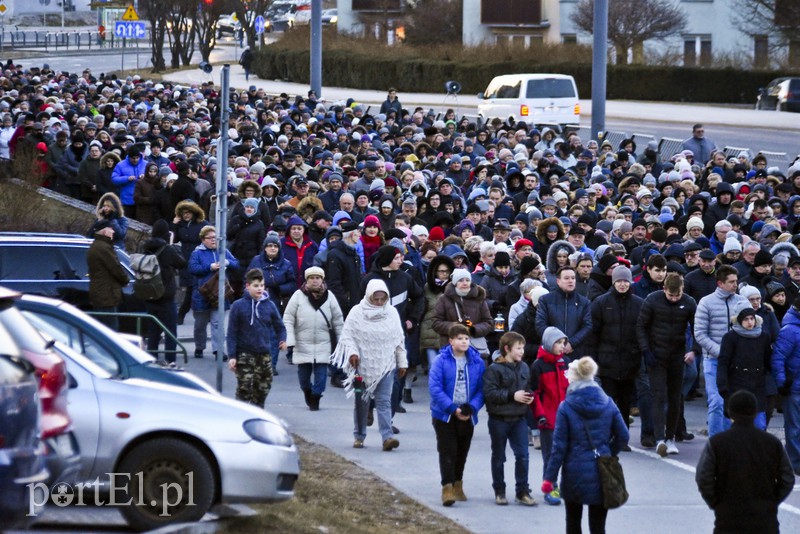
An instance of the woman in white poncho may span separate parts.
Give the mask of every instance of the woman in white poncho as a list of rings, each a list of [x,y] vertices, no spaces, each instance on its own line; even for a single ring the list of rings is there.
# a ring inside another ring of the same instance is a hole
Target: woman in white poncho
[[[348,397],[355,393],[354,422],[354,448],[362,448],[367,428],[367,417],[370,401],[373,397],[384,451],[389,451],[399,446],[399,442],[393,435],[391,424],[391,395],[395,369],[401,378],[406,374],[407,362],[403,329],[398,312],[389,302],[389,290],[382,280],[375,279],[368,283],[363,300],[351,310],[347,317],[336,349],[332,356],[332,363],[342,368],[347,375],[347,379],[344,383]]]

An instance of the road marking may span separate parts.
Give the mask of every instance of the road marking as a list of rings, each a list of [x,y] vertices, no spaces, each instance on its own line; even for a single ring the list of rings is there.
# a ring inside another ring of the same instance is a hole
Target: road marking
[[[656,459],[676,467],[693,474],[697,472],[695,467],[677,460],[662,457],[656,453],[636,447],[630,446],[632,451],[650,458]],[[783,510],[794,514],[800,516],[800,508],[794,506],[783,502],[779,507]],[[792,491],[796,491],[800,490],[800,485],[795,485]]]

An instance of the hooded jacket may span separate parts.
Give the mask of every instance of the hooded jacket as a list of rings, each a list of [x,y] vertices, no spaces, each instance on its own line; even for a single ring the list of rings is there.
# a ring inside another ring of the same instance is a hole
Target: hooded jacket
[[[244,296],[233,303],[230,308],[227,328],[226,339],[228,354],[233,357],[244,352],[260,354],[269,353],[273,338],[279,342],[286,341],[287,333],[280,315],[275,305],[266,295],[262,295],[261,299],[257,301],[250,296],[249,292],[245,291]]]
[[[159,218],[158,198],[155,192],[161,188],[161,181],[159,176],[151,177],[146,170],[143,178],[136,181],[134,189],[134,201],[137,207],[136,216],[137,220],[146,224],[151,225]],[[156,164],[148,163],[147,167],[153,166]]]
[[[239,268],[239,262],[231,252],[226,249],[224,258],[220,258],[220,252],[216,249],[209,249],[203,244],[199,244],[192,253],[188,262],[188,271],[194,278],[192,287],[191,308],[194,311],[207,311],[212,309],[216,309],[216,303],[208,303],[204,297],[199,293],[199,288],[212,277],[215,272],[211,268],[211,263],[221,263],[220,259],[228,261],[227,265],[226,276],[230,277],[232,272]]]
[[[735,198],[735,193],[731,184],[723,181],[718,184],[716,188],[716,202],[712,203],[708,209],[707,214],[714,225],[719,221],[726,218],[730,209],[730,204]],[[720,196],[724,193],[730,193],[730,199],[727,204],[722,204],[720,201]]]
[[[98,201],[95,212],[97,214],[100,210],[105,202],[110,202],[113,207],[113,213],[106,217],[114,231],[114,235],[113,242],[114,246],[125,249],[124,243],[129,225],[129,219],[124,214],[124,208],[120,202],[119,197],[112,193],[105,193]],[[93,231],[92,231],[88,237],[93,237]],[[95,219],[95,224],[99,219],[99,217]]]
[[[270,260],[264,251],[254,257],[248,266],[247,271],[254,268],[260,269],[264,276],[265,288],[269,291],[269,295],[276,303],[280,302],[283,298],[287,298],[295,291],[296,283],[293,269],[290,262],[284,258],[283,249],[279,247],[277,258]]]
[[[178,223],[170,222],[170,229],[174,235],[174,243],[180,243],[181,252],[187,263],[193,252],[201,243],[199,236],[200,230],[205,226],[211,224],[205,218],[205,213],[201,207],[192,201],[183,201],[176,206],[175,211],[175,216],[179,219]],[[190,287],[194,282],[193,278],[185,268],[180,271],[180,285],[183,287]],[[183,221],[181,214],[186,211],[190,211],[193,216],[192,220],[188,222]]]
[[[425,308],[424,317],[421,323],[420,332],[420,348],[440,348],[440,337],[433,328],[433,318],[435,306],[438,300],[444,292],[448,282],[446,281],[442,284],[436,284],[436,271],[441,265],[446,265],[452,273],[455,268],[455,265],[452,259],[446,256],[438,255],[431,262],[427,270],[426,277],[426,282],[423,291],[425,302]]]
[[[112,177],[114,170],[113,166],[110,170],[106,165],[107,160],[113,160],[116,166],[120,161],[119,155],[115,152],[111,151],[112,152],[107,152],[101,156],[100,161],[97,180],[97,189],[96,193],[100,196],[106,193],[111,192],[118,194],[120,188],[112,182]]]
[[[235,203],[232,208],[230,214],[230,219],[238,215],[244,215],[244,206],[241,201],[247,198],[245,192],[246,188],[253,188],[256,192],[254,196],[259,202],[256,214],[257,218],[261,220],[265,228],[269,228],[272,218],[269,208],[266,201],[262,196],[263,192],[262,188],[257,181],[248,179],[242,181],[237,191],[240,201]]]
[[[245,214],[237,215],[231,218],[227,231],[227,239],[233,242],[230,250],[239,261],[242,268],[250,263],[263,249],[262,244],[266,235],[266,229],[256,210],[251,217]]]
[[[536,229],[536,241],[534,244],[534,251],[541,257],[547,257],[548,251],[552,243],[547,238],[547,228],[552,225],[557,226],[557,236],[555,241],[566,239],[566,232],[562,222],[556,217],[550,217],[540,221]]]
[[[178,270],[186,267],[187,261],[176,247],[168,244],[164,239],[156,237],[152,237],[145,242],[143,249],[146,254],[154,254],[158,253],[157,258],[164,287],[164,294],[157,302],[171,303],[174,299],[176,291],[175,275]]]
[[[287,222],[286,234],[281,240],[281,245],[284,252],[284,257],[289,260],[295,273],[296,287],[300,287],[303,283],[305,270],[313,265],[313,260],[314,256],[318,251],[318,246],[307,236],[307,230],[305,231],[302,242],[298,245],[290,238],[290,227],[297,225],[301,225],[305,228],[306,224],[299,216],[293,215]]]
[[[430,404],[432,417],[441,421],[448,422],[459,406],[453,403],[457,374],[457,364],[449,343],[445,343],[442,347],[439,356],[430,367],[429,380]],[[467,363],[465,371],[467,388],[467,397],[472,410],[471,419],[474,426],[478,421],[477,415],[484,403],[483,386],[483,379],[485,371],[485,366],[477,350],[470,346],[466,353]]]
[[[720,353],[716,379],[716,383],[721,396],[726,400],[732,394],[739,390],[744,389],[754,394],[757,398],[759,411],[765,411],[767,407],[767,379],[772,382],[770,375],[772,351],[769,334],[761,328],[764,320],[756,314],[756,326],[759,330],[757,337],[748,337],[741,335],[734,330],[730,331],[723,336],[720,346]],[[731,321],[735,323],[738,317],[731,316]]]
[[[563,239],[558,239],[550,245],[547,251],[545,267],[546,271],[545,272],[548,286],[553,288],[556,284],[558,267],[557,256],[559,250],[566,248],[569,256],[576,252],[575,246]],[[538,227],[541,228],[541,223]]]
[[[329,291],[335,295],[345,318],[349,314],[350,310],[361,301],[364,295],[361,285],[361,277],[362,263],[355,247],[349,245],[340,239],[331,243],[328,249],[327,258],[325,266],[326,276]]]
[[[94,240],[90,246],[86,258],[90,280],[89,289],[89,301],[94,308],[107,308],[121,305],[123,297],[122,288],[128,284],[129,280],[128,274],[121,264],[110,238],[100,235],[95,235]]]
[[[544,347],[540,347],[535,361],[531,365],[531,372],[530,387],[535,397],[533,408],[534,415],[537,421],[542,417],[546,418],[546,424],[538,424],[539,428],[552,430],[555,426],[557,411],[561,403],[565,400],[568,384],[566,374],[568,367],[569,359],[563,355],[559,356],[547,351]]]
[[[112,174],[112,182],[119,188],[121,201],[123,205],[135,205],[134,194],[135,183],[139,178],[139,176],[145,174],[147,162],[144,158],[140,158],[137,164],[133,165],[128,157],[116,165]],[[136,178],[133,180],[128,179],[132,176]]]
[[[284,314],[284,321],[287,333],[287,346],[294,347],[293,354],[293,364],[297,365],[310,363],[325,364],[329,363],[332,351],[330,329],[331,327],[338,338],[341,334],[344,321],[344,317],[336,299],[330,292],[326,291],[324,300],[317,309],[311,302],[305,291],[302,287],[294,293],[286,306]]]
[[[377,263],[373,263],[372,270],[361,281],[362,292],[364,292],[369,281],[375,279],[383,280],[389,290],[390,296],[390,304],[397,310],[405,330],[405,321],[410,321],[415,325],[419,324],[422,319],[425,304],[421,287],[416,283],[411,275],[399,269],[394,271],[378,267]]]

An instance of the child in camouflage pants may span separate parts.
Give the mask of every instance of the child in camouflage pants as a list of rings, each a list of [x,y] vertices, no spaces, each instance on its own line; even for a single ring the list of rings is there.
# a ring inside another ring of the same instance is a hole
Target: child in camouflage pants
[[[264,293],[264,278],[260,269],[252,269],[246,273],[246,286],[244,296],[232,304],[230,309],[226,339],[229,356],[229,368],[237,374],[236,398],[263,408],[271,387],[273,376],[270,352],[272,335],[279,340],[279,350],[286,349],[286,331],[280,315],[275,305]]]

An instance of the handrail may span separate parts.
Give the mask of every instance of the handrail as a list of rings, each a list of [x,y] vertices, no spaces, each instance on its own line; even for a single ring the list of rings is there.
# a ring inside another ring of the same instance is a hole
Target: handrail
[[[119,318],[127,317],[136,319],[136,335],[143,337],[142,332],[142,320],[148,320],[154,322],[160,328],[164,335],[176,342],[176,350],[170,350],[156,351],[167,353],[183,354],[184,364],[188,364],[188,352],[182,343],[167,328],[159,319],[151,314],[138,312],[106,312],[88,311],[87,313],[92,316],[111,316]]]

